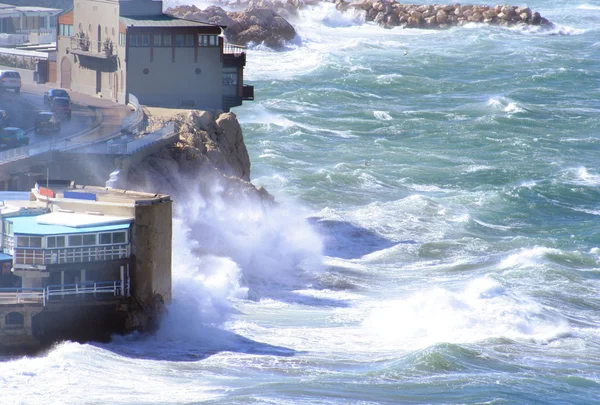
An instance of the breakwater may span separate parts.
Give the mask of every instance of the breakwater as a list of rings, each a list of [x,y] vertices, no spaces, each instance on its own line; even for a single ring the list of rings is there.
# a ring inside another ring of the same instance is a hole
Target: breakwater
[[[441,29],[464,25],[468,23],[484,23],[502,26],[531,25],[552,27],[553,23],[541,16],[539,12],[533,11],[528,7],[523,7],[504,5],[487,6],[483,5],[464,5],[458,4],[432,5],[403,4],[393,1],[380,0],[376,1],[370,0],[352,1],[336,0],[336,9],[344,12],[352,10],[364,10],[366,20],[374,22],[386,28],[391,28],[399,26],[409,28],[418,28]]]

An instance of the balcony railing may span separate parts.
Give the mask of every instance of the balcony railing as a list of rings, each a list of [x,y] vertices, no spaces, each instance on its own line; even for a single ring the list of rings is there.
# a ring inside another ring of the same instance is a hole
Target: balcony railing
[[[130,278],[124,280],[119,280],[95,282],[85,282],[73,284],[51,285],[44,288],[0,288],[0,305],[19,304],[40,304],[43,306],[47,306],[49,302],[53,302],[59,299],[62,300],[70,298],[75,299],[105,299],[109,298],[130,296]]]
[[[108,59],[116,55],[114,47],[111,43],[104,43],[100,41],[93,41],[83,37],[73,36],[70,39],[70,53],[104,59]]]
[[[247,47],[238,45],[227,43],[226,42],[223,46],[223,54],[241,55],[241,54],[246,52],[246,48]]]
[[[130,244],[124,244],[122,245],[115,245],[54,249],[45,249],[15,248],[14,253],[14,265],[46,265],[72,263],[80,263],[124,259],[130,256]]]

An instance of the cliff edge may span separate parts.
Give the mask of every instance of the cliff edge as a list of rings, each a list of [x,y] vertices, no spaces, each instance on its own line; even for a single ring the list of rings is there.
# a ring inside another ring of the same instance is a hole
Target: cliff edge
[[[176,110],[147,108],[149,124],[148,132],[171,122],[175,123],[175,130],[179,135],[179,142],[162,149],[157,153],[149,156],[138,164],[130,168],[126,181],[128,188],[140,190],[158,190],[162,193],[178,196],[190,188],[199,187],[199,192],[217,182],[223,187],[222,193],[230,199],[251,198],[266,202],[272,202],[274,198],[263,188],[254,186],[250,181],[250,172],[251,164],[240,125],[235,114],[231,112],[213,112],[193,110]]]

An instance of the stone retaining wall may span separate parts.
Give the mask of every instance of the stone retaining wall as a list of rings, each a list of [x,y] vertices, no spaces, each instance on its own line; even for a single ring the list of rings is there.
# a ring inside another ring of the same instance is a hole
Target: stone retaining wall
[[[523,7],[504,5],[487,6],[483,5],[462,5],[458,4],[442,5],[430,5],[402,4],[395,1],[379,0],[356,0],[348,2],[343,0],[336,0],[336,8],[341,11],[356,10],[364,10],[366,14],[366,20],[375,22],[381,26],[388,28],[399,26],[410,28],[418,28],[441,29],[464,25],[468,23],[483,23],[504,26],[526,25],[547,26],[551,27],[553,24],[537,12],[533,12],[529,7]]]

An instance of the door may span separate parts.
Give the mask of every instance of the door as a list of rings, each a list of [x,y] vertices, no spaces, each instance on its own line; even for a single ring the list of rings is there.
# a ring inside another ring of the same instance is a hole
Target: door
[[[96,70],[96,93],[101,93],[102,87],[101,78],[102,80],[102,73],[100,69]]]
[[[61,88],[71,89],[71,64],[68,58],[66,56],[62,58],[60,68],[61,73],[60,80],[61,80],[60,85]]]

